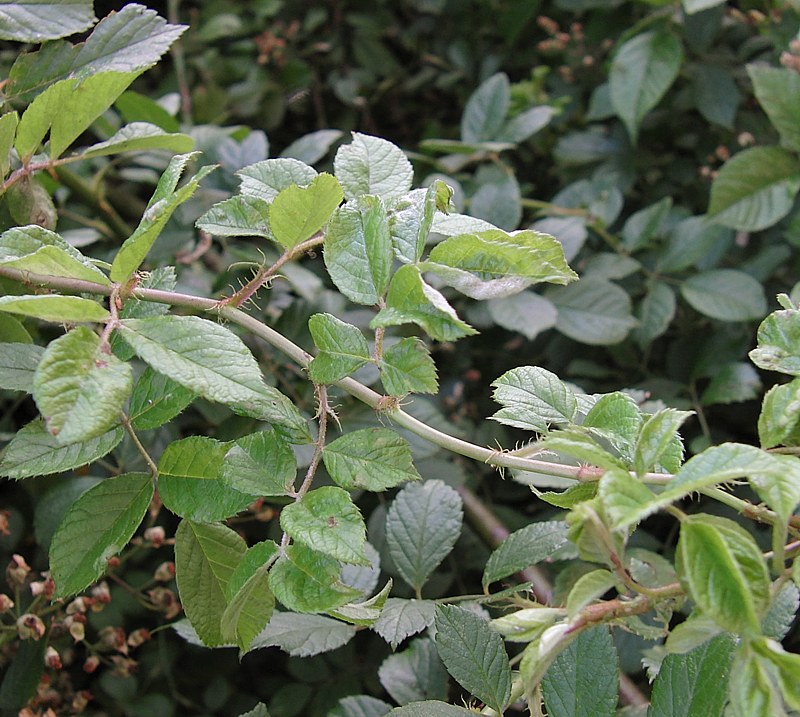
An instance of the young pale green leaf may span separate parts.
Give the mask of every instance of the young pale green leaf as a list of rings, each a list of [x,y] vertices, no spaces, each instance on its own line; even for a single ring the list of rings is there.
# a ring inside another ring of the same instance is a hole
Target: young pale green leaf
[[[134,387],[128,411],[128,416],[134,429],[139,430],[147,430],[157,428],[180,414],[196,397],[195,393],[162,374],[147,366]]]
[[[419,638],[412,641],[408,649],[390,656],[383,661],[378,672],[380,683],[396,702],[403,705],[428,698],[446,699],[448,675],[432,640],[428,638]]]
[[[687,14],[691,15],[692,14],[715,7],[724,3],[726,0],[683,0],[682,4]]]
[[[507,296],[517,293],[533,283],[542,282],[565,284],[578,278],[567,264],[561,243],[550,235],[531,230],[526,230],[510,234],[497,229],[472,234],[463,234],[449,238],[434,247],[427,261],[422,266],[424,270],[433,272],[462,293],[479,300]]]
[[[719,224],[743,231],[757,231],[771,226],[788,214],[792,207],[800,185],[800,161],[794,153],[779,147],[752,147],[739,152],[724,164],[712,185],[708,213],[710,218]]]
[[[619,583],[619,579],[608,570],[598,569],[589,572],[583,575],[576,581],[567,598],[566,605],[569,618],[574,618],[582,609],[602,596]]]
[[[326,173],[316,175],[307,187],[300,187],[294,184],[282,190],[275,198],[270,206],[269,222],[275,239],[283,246],[289,249],[310,238],[326,224],[343,199],[342,189],[335,177]]]
[[[269,585],[277,599],[291,611],[305,613],[319,613],[337,608],[361,596],[360,592],[343,584],[339,578],[340,566],[339,561],[329,555],[310,548],[302,544],[292,544],[285,549],[285,554],[281,556],[269,572]]]
[[[223,461],[229,445],[205,436],[192,436],[169,444],[158,461],[159,476],[158,481],[159,494],[164,504],[169,510],[183,518],[198,522],[211,522],[226,519],[241,511],[253,502],[253,496],[239,492],[222,481]]]
[[[341,699],[336,707],[328,713],[328,717],[385,717],[392,709],[391,705],[379,699],[365,695],[351,695]]]
[[[67,322],[75,323],[90,322],[102,322],[110,317],[109,312],[94,300],[70,296],[48,295],[9,295],[0,297],[0,311],[23,316],[27,316],[59,324]]]
[[[390,711],[386,717],[468,717],[475,714],[471,711],[460,707],[450,705],[444,702],[435,700],[425,700],[411,703],[405,706],[396,708]]]
[[[389,579],[384,587],[380,592],[369,599],[357,602],[349,603],[329,612],[330,615],[337,618],[354,625],[365,627],[371,627],[380,617],[383,609],[393,585],[393,581]]]
[[[596,627],[581,634],[557,656],[542,681],[542,690],[549,717],[611,717],[615,714],[619,693],[618,655],[608,627]]]
[[[343,294],[356,303],[371,305],[377,304],[387,290],[391,273],[393,256],[388,219],[383,201],[378,196],[362,196],[347,203],[335,211],[329,222],[324,245],[324,260],[332,280]]]
[[[665,659],[654,683],[648,717],[720,717],[725,704],[735,643],[732,636],[726,634],[715,637],[685,654],[670,654]]]
[[[215,322],[193,316],[179,316],[170,315],[122,320],[119,330],[124,339],[147,364],[183,386],[210,400],[228,404],[258,403],[262,400],[264,387],[260,371],[254,357],[242,341],[228,329]]]
[[[180,188],[176,189],[179,180],[187,164],[196,157],[197,152],[174,156],[163,174],[136,230],[122,245],[114,259],[111,271],[111,280],[123,283],[138,269],[177,207],[190,198],[195,192],[203,178],[215,169],[214,165],[203,167]]]
[[[392,430],[384,428],[370,428],[347,433],[324,447],[323,452],[323,461],[332,479],[340,486],[348,490],[367,490],[375,492],[383,491],[409,481],[421,480],[413,465],[411,453],[408,442]]]
[[[224,641],[232,641],[244,652],[248,651],[252,642],[267,625],[273,613],[275,600],[269,588],[267,571],[248,565],[251,569],[245,573],[239,569],[248,559],[250,548],[235,569],[226,587],[226,596],[228,603],[220,618],[220,630]],[[278,548],[271,540],[252,547],[257,549],[266,546],[268,553],[276,553]],[[247,579],[235,590],[231,590],[235,577],[239,577],[238,583],[248,572]],[[257,550],[260,560],[264,559],[263,550]]]
[[[767,449],[782,445],[795,428],[800,420],[800,379],[794,379],[791,383],[773,386],[764,396],[762,407],[758,422],[758,428],[761,447]]]
[[[501,714],[508,704],[511,693],[511,669],[501,635],[492,630],[487,621],[470,611],[455,605],[439,605],[436,609],[436,633],[435,642],[439,655],[452,677],[471,694]]]
[[[714,319],[736,322],[762,318],[767,312],[767,302],[763,287],[756,279],[741,271],[730,269],[718,269],[694,274],[681,285],[681,294],[686,301],[699,312]]]
[[[305,186],[310,184],[317,175],[317,171],[305,163],[296,159],[286,158],[276,158],[261,161],[243,168],[236,173],[241,180],[240,191],[242,195],[259,199],[267,203],[272,202],[280,192],[292,185]]]
[[[255,639],[251,644],[251,649],[276,646],[293,657],[309,657],[337,649],[348,643],[356,635],[356,627],[321,615],[301,614],[276,610],[267,626]]]
[[[33,391],[33,380],[34,374],[44,352],[44,348],[34,344],[20,343],[0,343],[0,388],[7,390],[17,390],[29,393]]]
[[[609,77],[611,102],[616,113],[624,123],[634,145],[637,140],[640,124],[645,115],[658,104],[677,77],[683,60],[681,40],[669,31],[649,31],[637,35],[620,46],[614,58]]]
[[[678,437],[678,430],[683,422],[691,416],[694,412],[665,408],[646,418],[636,439],[634,458],[635,469],[639,475],[655,469],[673,441]]]
[[[205,524],[182,520],[175,535],[175,553],[176,577],[181,603],[192,626],[204,644],[211,647],[227,644],[222,632],[220,619],[227,606],[226,591],[229,579],[246,550],[246,543],[235,531],[221,524]]]
[[[738,651],[730,672],[735,675],[735,679],[729,682],[729,712],[736,717],[749,717],[753,715],[761,715],[773,717],[786,717],[787,713],[780,695],[781,691],[771,665],[748,647]],[[728,714],[727,710],[722,714]]]
[[[490,418],[503,424],[543,433],[547,433],[550,424],[567,424],[573,420],[577,412],[577,400],[572,390],[554,374],[540,367],[525,366],[510,370],[497,379],[492,384],[495,388],[493,399],[504,406]]]
[[[723,629],[710,617],[699,612],[695,611],[684,621],[672,628],[664,644],[668,654],[686,654],[706,643],[711,639],[723,633]]]
[[[505,73],[496,73],[483,82],[468,99],[461,121],[461,137],[464,142],[471,143],[498,139],[505,120],[510,107],[511,97],[509,78]]]
[[[25,2],[3,2],[0,6],[0,39],[13,41],[38,43],[63,37],[83,31],[92,26],[96,21],[91,0],[62,0],[58,2],[44,2],[40,0]]]
[[[794,710],[800,709],[800,684],[796,678],[800,672],[800,655],[787,652],[780,643],[774,640],[761,637],[753,641],[752,646],[755,651],[775,667],[778,672],[778,680],[780,684],[782,694],[787,704]]]
[[[344,190],[345,197],[349,200],[368,194],[377,195],[388,202],[398,200],[410,190],[413,177],[413,168],[404,153],[395,145],[384,139],[354,132],[353,143],[339,147],[334,160],[335,174]]]
[[[590,500],[597,495],[598,482],[589,482],[587,483],[576,483],[564,491],[560,492],[549,491],[540,493],[538,497],[542,500],[554,506],[569,510],[578,504],[586,500]]]
[[[392,279],[385,306],[370,323],[371,328],[400,325],[407,323],[415,323],[433,338],[440,341],[452,341],[465,336],[477,333],[472,327],[459,319],[454,310],[441,293],[424,282],[418,267],[414,265],[406,265],[399,268]]]
[[[667,283],[660,281],[655,281],[650,286],[646,294],[639,305],[636,314],[638,324],[633,331],[633,335],[640,347],[646,347],[655,339],[664,334],[674,318],[677,304],[675,294],[671,287]]]
[[[248,547],[245,553],[232,572],[226,586],[226,597],[229,602],[237,595],[251,578],[259,571],[264,572],[267,565],[271,565],[279,549],[276,543],[271,540],[266,540]]]
[[[121,361],[101,345],[100,338],[87,327],[78,327],[49,343],[36,371],[33,381],[33,396],[49,431],[63,445],[84,441],[100,436],[118,422],[122,408],[132,389],[132,374],[130,365]]]
[[[486,305],[491,317],[498,325],[511,331],[519,332],[527,338],[532,340],[541,333],[555,326],[558,312],[554,305],[547,299],[531,291],[523,291],[510,297],[489,300]]]
[[[52,576],[56,584],[55,597],[62,598],[78,593],[99,578],[106,571],[108,559],[121,551],[127,544],[140,524],[153,497],[154,491],[152,478],[147,474],[130,473],[105,479],[80,496],[67,511],[51,541],[49,559]]]
[[[800,132],[796,119],[800,114],[800,76],[786,68],[775,68],[757,64],[749,64],[746,69],[751,80],[756,97],[773,125],[779,132],[783,145],[796,151],[800,150]]]
[[[493,582],[500,580],[544,560],[566,543],[567,524],[561,521],[545,521],[533,523],[510,534],[494,551],[487,562],[484,570],[482,582],[484,589]]]
[[[309,366],[309,375],[315,383],[330,384],[343,378],[370,361],[370,352],[368,343],[359,328],[346,323],[327,313],[312,315],[308,323],[310,333],[320,351]]]
[[[438,204],[442,203],[440,195],[445,192],[448,198],[444,204],[446,210],[453,191],[440,180],[436,180],[426,189],[413,190],[399,200],[389,218],[390,233],[395,254],[404,262],[413,263],[418,261],[422,255],[427,239],[432,227]]]
[[[409,485],[398,493],[388,511],[386,521],[386,540],[390,556],[401,577],[419,593],[432,572],[451,551],[460,533],[463,518],[462,501],[457,492],[438,479]]]
[[[241,195],[237,195],[214,205],[196,221],[196,226],[201,230],[217,236],[225,237],[256,236],[270,239],[274,239],[269,222],[270,205],[264,200],[258,197]]]
[[[48,130],[50,134],[50,157],[55,160],[109,107],[140,73],[136,72],[101,72],[84,79],[68,79],[57,82],[49,87],[33,101],[21,116],[17,129],[15,147],[22,158],[29,158],[38,150]]]
[[[314,164],[327,154],[331,146],[344,135],[340,130],[328,129],[322,129],[304,135],[285,148],[280,155],[285,158],[292,158],[310,165]]]
[[[777,640],[783,640],[789,632],[793,624],[795,616],[800,608],[800,589],[792,582],[786,582],[780,590],[775,594],[769,609],[762,622],[762,630],[765,636]]]
[[[758,328],[758,347],[749,353],[750,359],[760,368],[767,370],[778,371],[796,376],[800,374],[800,312],[785,310],[773,312],[765,318]]]
[[[380,361],[381,380],[387,393],[392,396],[402,397],[410,393],[436,393],[438,389],[437,371],[436,366],[425,344],[417,338],[409,337],[401,340],[384,351]]]
[[[140,4],[126,4],[119,12],[112,12],[97,24],[85,42],[75,45],[62,41],[48,43],[36,52],[21,54],[12,66],[9,76],[11,83],[7,99],[29,102],[33,96],[55,82],[72,77],[85,77],[102,71],[138,72],[153,66],[185,30],[186,26],[169,24],[154,11]],[[56,15],[49,15],[49,23],[58,25],[58,37],[63,37],[75,31],[64,32],[68,27],[64,22],[64,2],[51,3],[56,9]],[[91,17],[91,3],[69,0],[74,5],[88,5]],[[42,3],[37,6],[44,10],[49,3]]]
[[[760,616],[770,601],[770,582],[768,570],[758,547],[752,537],[733,521],[715,516],[700,514],[682,521],[677,550],[676,567],[696,605],[724,628],[733,632],[756,634],[760,633]]]
[[[380,635],[394,650],[407,638],[422,631],[434,623],[436,603],[428,600],[389,598],[386,602],[379,618],[370,628]]]
[[[634,524],[644,515],[649,514],[651,505],[655,499],[654,494],[642,483],[631,475],[627,470],[613,469],[606,471],[600,479],[598,492],[607,515],[614,529],[623,529]]]
[[[606,280],[593,278],[587,278],[577,283],[566,287],[553,289],[547,292],[546,296],[555,306],[558,312],[556,323],[556,329],[567,336],[583,344],[596,345],[611,345],[621,342],[637,324],[631,312],[631,302],[628,293],[618,286]]]
[[[10,168],[10,152],[13,146],[14,140],[19,119],[19,114],[15,111],[11,111],[0,115],[0,179],[4,179]]]
[[[280,513],[280,524],[284,531],[294,540],[340,561],[355,564],[370,564],[364,549],[366,539],[366,528],[362,515],[346,491],[336,486],[324,486],[310,491],[298,501],[285,507]]]
[[[81,151],[80,156],[86,159],[133,151],[141,151],[162,149],[177,153],[188,153],[194,148],[195,140],[188,135],[179,133],[167,133],[156,125],[146,122],[134,122],[123,127],[107,140],[93,145]]]
[[[124,434],[122,428],[115,428],[105,434],[89,440],[61,446],[47,430],[43,420],[36,419],[19,430],[6,447],[0,462],[0,476],[16,479],[62,472],[88,464],[107,454],[121,442]]]
[[[294,454],[286,441],[275,430],[263,430],[237,439],[230,447],[224,457],[221,479],[224,484],[239,492],[255,496],[282,496],[292,489],[296,477],[297,467]]]

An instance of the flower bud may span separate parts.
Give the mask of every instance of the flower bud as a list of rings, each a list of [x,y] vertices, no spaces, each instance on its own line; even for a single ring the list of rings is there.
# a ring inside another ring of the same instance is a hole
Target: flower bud
[[[144,537],[145,541],[152,543],[153,547],[157,548],[162,546],[166,537],[164,528],[160,526],[155,526],[145,530],[143,538]]]
[[[14,608],[15,603],[13,601],[10,597],[4,594],[0,594],[0,615],[7,612]]]
[[[136,648],[151,639],[150,631],[145,628],[140,628],[130,633],[127,640],[127,644],[132,648]]]
[[[75,694],[71,704],[71,709],[73,713],[80,714],[84,712],[89,702],[92,698],[92,694],[88,691],[84,690]]]
[[[547,655],[559,641],[568,631],[571,627],[566,623],[559,623],[549,628],[543,633],[539,643],[539,656],[543,657]]]
[[[9,584],[13,588],[21,588],[24,584],[27,577],[31,570],[23,557],[17,554],[14,554],[6,569],[6,578]]]
[[[507,640],[515,642],[531,642],[539,636],[558,619],[565,617],[566,611],[559,608],[542,607],[525,609],[500,617],[491,621],[491,626]]]
[[[38,640],[45,635],[46,629],[44,622],[35,614],[28,613],[19,617],[16,622],[17,631],[21,640],[29,639]]]
[[[34,597],[42,595],[48,600],[51,599],[55,591],[55,584],[52,578],[47,573],[44,580],[33,582],[30,585],[31,592]]]
[[[98,603],[107,604],[111,602],[110,590],[107,581],[102,581],[91,589],[91,595]]]
[[[69,621],[68,628],[70,634],[75,642],[82,642],[85,638],[85,632],[84,621],[76,619],[67,618],[65,622]],[[72,618],[84,617],[81,615],[75,615]]]
[[[135,660],[117,655],[115,655],[110,658],[112,663],[114,664],[114,669],[112,670],[112,674],[122,677],[129,677],[138,668],[138,664]]]
[[[52,669],[58,670],[62,669],[62,662],[59,654],[53,646],[48,646],[45,653],[44,660],[46,666]]]
[[[128,647],[126,641],[126,636],[124,630],[120,627],[107,626],[100,630],[99,636],[102,644],[108,647],[124,654],[128,654]]]
[[[154,574],[154,580],[161,582],[167,582],[171,580],[175,577],[175,563],[167,560],[159,565]]]
[[[96,671],[100,663],[100,659],[95,655],[91,655],[84,661],[83,669],[85,672],[90,674]]]

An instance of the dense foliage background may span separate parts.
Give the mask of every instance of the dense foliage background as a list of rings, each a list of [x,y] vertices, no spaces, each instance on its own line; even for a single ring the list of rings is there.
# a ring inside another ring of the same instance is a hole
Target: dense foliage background
[[[330,172],[336,148],[355,131],[387,138],[404,149],[414,166],[416,187],[442,179],[453,188],[456,208],[507,230],[531,227],[556,235],[582,281],[565,287],[533,287],[513,296],[480,302],[442,288],[460,315],[481,333],[457,344],[433,344],[441,393],[414,401],[409,410],[434,425],[478,444],[512,446],[526,434],[485,419],[497,410],[490,383],[520,363],[547,368],[587,393],[627,390],[642,407],[663,405],[696,412],[682,429],[688,456],[726,440],[759,445],[758,414],[764,391],[782,379],[753,367],[746,356],[756,343],[756,329],[782,291],[799,300],[800,215],[794,199],[800,183],[797,162],[735,202],[713,184],[728,161],[753,148],[788,148],[769,167],[799,148],[767,114],[752,85],[759,67],[800,69],[797,3],[635,0],[334,0],[324,3],[280,0],[173,2],[146,4],[187,29],[162,62],[142,76],[80,140],[81,147],[109,137],[124,122],[140,120],[192,135],[206,162],[221,165],[176,212],[147,260],[154,265],[175,264],[179,291],[218,297],[248,280],[253,264],[278,258],[264,242],[209,236],[194,229],[198,217],[238,188],[237,169],[286,153]],[[369,629],[336,651],[301,659],[269,646],[237,659],[236,649],[210,651],[188,643],[163,624],[179,615],[168,543],[178,522],[162,513],[150,530],[123,553],[115,578],[87,593],[96,603],[87,614],[88,646],[64,640],[59,669],[48,668],[29,713],[77,714],[92,693],[87,713],[115,715],[238,715],[261,700],[275,717],[328,715],[346,695],[396,696],[376,669],[393,650]],[[421,475],[465,488],[500,521],[471,513],[455,549],[424,589],[428,598],[481,592],[481,573],[499,534],[560,513],[530,493],[565,485],[546,476],[505,475],[413,439],[415,462]],[[168,159],[157,153],[134,153],[64,166],[36,178],[51,196],[60,235],[108,261],[136,225]],[[0,561],[21,554],[34,571],[46,569],[49,542],[69,503],[107,474],[145,469],[129,442],[67,483],[59,475],[3,484]],[[290,265],[254,303],[258,316],[309,351],[308,317],[324,311],[365,329],[372,315],[333,290],[320,256]],[[253,421],[200,399],[169,425],[143,434],[154,456],[174,438],[206,434],[227,441],[247,433]],[[280,354],[255,342],[251,347],[279,387],[309,417],[316,411],[312,386]],[[661,641],[615,630],[622,671],[647,695],[646,664],[659,662]],[[251,542],[280,537],[275,505],[260,503],[230,522]],[[0,437],[6,440],[37,413],[29,396],[0,390]],[[677,530],[673,519],[657,515],[640,530],[638,546],[672,557]],[[444,699],[446,672],[423,656],[398,670],[416,671],[427,696]],[[544,567],[558,598],[590,565],[565,559]],[[373,413],[336,393],[337,415],[347,430],[376,424]],[[383,495],[366,495],[360,503],[376,548],[387,506]],[[31,203],[0,204],[0,229],[22,223]],[[8,77],[21,46],[0,44],[0,78]],[[795,653],[800,645],[796,620],[783,645]],[[124,4],[98,1],[94,11],[99,18]],[[769,550],[770,532],[755,526],[754,535]],[[4,683],[6,715],[18,709]],[[49,340],[52,327],[38,326],[37,343]],[[699,501],[683,506],[688,512],[711,509]],[[358,376],[366,384],[378,380],[366,367]],[[8,666],[12,649],[5,647],[0,662]],[[2,591],[14,596],[14,575]],[[737,517],[718,504],[712,510]]]

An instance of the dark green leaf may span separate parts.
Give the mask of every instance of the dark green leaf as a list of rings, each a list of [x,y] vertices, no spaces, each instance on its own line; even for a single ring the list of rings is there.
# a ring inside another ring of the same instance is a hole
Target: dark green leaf
[[[703,405],[726,404],[751,400],[758,398],[761,394],[762,386],[760,378],[758,374],[751,364],[743,362],[733,362],[721,366],[701,395],[700,400]]]
[[[560,547],[566,543],[566,523],[559,521],[547,521],[534,523],[514,532],[493,552],[486,565],[483,575],[483,584],[484,588],[493,582],[500,580],[546,559]]]
[[[702,116],[711,123],[717,124],[733,131],[735,116],[739,105],[742,100],[742,96],[732,72],[727,67],[711,64],[699,63],[691,68],[691,74],[693,82],[692,87],[695,105]]]
[[[341,699],[336,707],[329,713],[329,717],[385,717],[392,709],[390,705],[376,698],[365,695],[353,695]]]
[[[165,507],[181,517],[198,522],[211,522],[229,518],[253,503],[253,495],[243,494],[222,481],[223,462],[229,445],[204,436],[193,436],[170,443],[158,461],[159,477],[158,481],[159,493]]]
[[[236,567],[226,586],[226,596],[228,603],[220,619],[220,627],[223,639],[235,642],[242,651],[246,652],[257,635],[265,628],[273,613],[275,600],[269,588],[267,571],[263,569],[263,564],[279,549],[271,540],[256,545],[249,549]]]
[[[501,130],[510,106],[511,96],[508,76],[503,73],[497,73],[482,83],[469,98],[465,107],[461,122],[461,138],[468,143],[481,142],[485,140],[500,139]]]
[[[3,2],[0,6],[0,39],[21,42],[31,42],[38,43],[67,36],[86,30],[96,22],[91,0],[61,0],[57,2],[45,2],[41,0],[28,0],[21,2]]]
[[[504,424],[543,433],[548,432],[550,424],[566,424],[573,420],[577,411],[577,401],[571,389],[554,374],[542,368],[526,366],[510,370],[497,379],[492,384],[495,388],[493,398],[504,407],[490,418]]]
[[[395,650],[405,639],[420,632],[434,623],[436,603],[432,601],[411,599],[389,598],[386,602],[380,617],[370,628],[377,633]]]
[[[387,393],[392,396],[402,397],[410,393],[436,393],[438,389],[437,373],[436,366],[425,344],[418,339],[411,337],[401,340],[384,351],[380,362],[381,380]]]
[[[557,310],[551,301],[531,291],[523,291],[512,296],[489,300],[486,305],[493,320],[500,326],[509,330],[518,332],[529,339],[533,339],[542,332],[555,326],[557,321]]]
[[[611,717],[615,713],[619,692],[618,656],[608,627],[597,627],[582,633],[557,656],[541,682],[545,704],[551,717]]]
[[[308,323],[310,333],[320,351],[309,366],[309,375],[314,383],[327,384],[340,380],[370,361],[369,345],[360,330],[356,327],[346,323],[329,314],[324,313],[311,316]]]
[[[800,77],[788,68],[775,68],[751,63],[747,68],[757,99],[779,133],[784,146],[794,150],[800,150],[800,130],[797,125],[797,118],[800,113]]]
[[[418,638],[411,643],[407,650],[389,656],[383,661],[378,672],[380,683],[396,702],[402,705],[430,698],[446,699],[447,693],[447,673],[439,657],[433,641],[428,638]]]
[[[767,300],[762,285],[751,276],[741,271],[730,269],[718,269],[694,274],[681,285],[681,295],[696,310],[707,316],[724,321],[744,321],[762,318],[767,312]]]
[[[196,397],[195,393],[148,366],[142,374],[134,387],[128,412],[129,419],[135,430],[146,430],[156,428],[171,420],[182,412]]]
[[[239,492],[255,496],[281,496],[292,490],[297,470],[295,456],[287,443],[275,430],[264,430],[237,439],[224,456],[221,478],[223,483]]]
[[[637,314],[638,326],[634,328],[633,335],[641,347],[646,347],[655,339],[664,334],[670,325],[674,317],[676,309],[676,302],[675,293],[669,285],[661,281],[655,281],[649,288],[647,293],[640,303]]]
[[[453,605],[441,605],[436,607],[436,648],[449,673],[470,693],[501,714],[506,707],[511,695],[511,670],[501,635],[492,630],[487,621],[469,610]]]
[[[51,543],[49,559],[52,576],[56,584],[56,597],[62,598],[78,593],[100,577],[107,569],[107,560],[121,551],[127,544],[141,522],[152,499],[154,490],[150,475],[130,473],[106,479],[83,494],[69,508],[54,535]]]
[[[386,525],[386,541],[392,561],[403,579],[419,592],[432,572],[451,551],[460,533],[463,515],[461,498],[455,491],[440,480],[432,480],[422,483],[408,485],[397,494],[387,514]]]
[[[22,343],[0,343],[0,388],[8,390],[17,390],[29,393],[32,391],[34,373],[44,353],[44,348],[34,344]]]
[[[45,666],[45,652],[48,642],[44,639],[38,640],[28,640],[20,642],[19,648],[10,665],[6,667],[0,688],[0,708],[9,713],[16,712],[25,706],[35,693]]]
[[[322,129],[305,135],[296,140],[283,150],[281,156],[298,160],[310,165],[315,164],[328,152],[332,145],[342,137],[343,132],[333,129]]]
[[[388,717],[467,717],[474,714],[474,712],[460,707],[452,706],[444,702],[432,700],[426,700],[424,701],[414,702],[402,707],[395,708],[388,713]]]

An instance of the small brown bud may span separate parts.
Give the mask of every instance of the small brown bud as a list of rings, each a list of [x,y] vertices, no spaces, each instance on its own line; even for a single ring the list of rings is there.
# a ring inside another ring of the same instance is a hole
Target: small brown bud
[[[100,659],[95,655],[90,655],[85,661],[83,665],[83,669],[85,672],[90,674],[95,672],[98,667],[100,663]]]
[[[102,581],[91,589],[91,595],[98,603],[107,604],[111,602],[110,590],[107,581]]]
[[[113,569],[114,568],[118,567],[121,563],[121,562],[118,556],[113,556],[107,559],[107,563],[108,567]]]
[[[90,598],[82,596],[77,597],[68,604],[66,608],[66,614],[71,615],[79,613],[84,614],[94,601]]]
[[[163,527],[159,526],[155,526],[145,530],[144,535],[144,540],[152,543],[153,547],[157,548],[164,544],[165,536],[165,531]]]
[[[17,629],[20,639],[24,640],[29,639],[38,640],[45,635],[46,629],[44,622],[35,614],[28,613],[19,617],[16,622]]]
[[[165,616],[169,619],[176,617],[181,612],[182,608],[175,595],[174,592],[165,588],[158,587],[148,591],[148,595],[154,606],[163,612]]]
[[[113,655],[110,659],[114,666],[114,668],[111,673],[121,677],[128,677],[137,670],[138,666],[137,662],[135,660],[117,655]]]
[[[755,139],[753,135],[749,132],[746,131],[741,133],[737,136],[737,143],[742,147],[747,147],[752,145],[755,143]]]
[[[62,663],[60,655],[52,646],[48,646],[46,650],[44,660],[46,666],[52,669],[58,670],[62,669]]]
[[[161,582],[167,582],[171,580],[175,577],[175,564],[171,561],[162,562],[158,567],[154,573],[154,580]]]
[[[140,628],[130,633],[127,639],[127,643],[131,648],[135,648],[141,645],[151,639],[150,631],[145,628]]]
[[[126,636],[124,630],[120,627],[106,626],[99,633],[101,643],[108,647],[124,654],[128,654],[128,647],[126,641]]]
[[[10,527],[10,511],[6,510],[0,510],[0,534],[7,536],[11,534]]]
[[[55,583],[49,574],[44,574],[45,580],[33,582],[30,585],[31,592],[33,596],[43,595],[48,600],[52,599],[52,597],[55,591]]]
[[[31,569],[23,557],[17,554],[14,554],[6,569],[6,577],[9,584],[12,588],[21,588],[24,584],[27,577]]]

